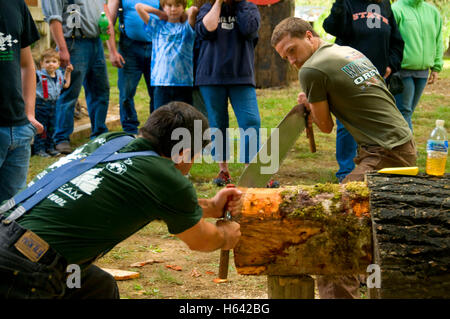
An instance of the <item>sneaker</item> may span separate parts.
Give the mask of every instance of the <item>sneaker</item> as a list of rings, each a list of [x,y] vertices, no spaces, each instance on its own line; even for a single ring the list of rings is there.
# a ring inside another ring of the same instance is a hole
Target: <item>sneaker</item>
[[[272,179],[273,180],[271,180],[267,183],[266,188],[278,188],[280,187],[280,183],[279,182]]]
[[[231,178],[229,172],[220,171],[220,172],[217,177],[212,182],[218,186],[224,186],[227,184],[231,183]]]
[[[61,154],[61,153],[53,148],[52,149],[48,149],[47,152],[49,155],[53,157],[53,156],[57,156]]]
[[[38,150],[40,151],[36,151],[35,154],[36,155],[42,157],[50,157],[50,155],[44,151],[42,150]]]
[[[68,154],[72,153],[73,150],[72,149],[69,142],[65,141],[56,145],[56,150],[60,152],[62,154]]]

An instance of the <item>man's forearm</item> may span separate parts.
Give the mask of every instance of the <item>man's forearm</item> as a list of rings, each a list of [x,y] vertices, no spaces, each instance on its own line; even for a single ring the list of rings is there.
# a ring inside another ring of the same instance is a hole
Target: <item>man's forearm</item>
[[[109,0],[107,5],[108,7],[109,12],[111,21],[114,27],[117,19],[117,15],[119,7],[119,0]]]
[[[64,36],[62,24],[60,21],[56,20],[52,20],[50,23],[50,29],[53,39],[55,42],[59,50],[64,51],[68,51],[67,44]]]
[[[25,113],[28,119],[32,122],[35,118],[35,109],[36,87],[36,79],[34,62],[32,56],[30,46],[25,48],[21,49],[21,73],[22,89],[23,97],[25,105]]]
[[[211,199],[198,199],[199,206],[202,208],[203,212],[203,218],[214,217],[213,210],[214,212],[214,208],[213,203]]]
[[[111,34],[110,34],[109,38],[106,42],[109,52],[113,52],[114,53],[117,51],[116,46],[115,38],[114,25],[113,20],[111,16],[111,13],[108,6],[106,4],[104,7],[106,15],[107,16],[112,27],[110,29]],[[115,22],[115,17],[114,20]]]

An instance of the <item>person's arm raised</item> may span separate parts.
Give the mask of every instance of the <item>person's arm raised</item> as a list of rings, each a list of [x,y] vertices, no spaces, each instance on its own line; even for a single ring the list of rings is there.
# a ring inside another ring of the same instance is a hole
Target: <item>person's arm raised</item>
[[[147,25],[150,19],[150,13],[152,13],[156,15],[162,20],[167,20],[167,15],[165,12],[151,6],[143,4],[144,3],[137,3],[135,7],[135,8],[138,13],[140,17]]]
[[[207,31],[212,32],[216,30],[218,26],[221,11],[221,7],[223,2],[223,0],[216,0],[210,11],[205,15],[202,21]]]

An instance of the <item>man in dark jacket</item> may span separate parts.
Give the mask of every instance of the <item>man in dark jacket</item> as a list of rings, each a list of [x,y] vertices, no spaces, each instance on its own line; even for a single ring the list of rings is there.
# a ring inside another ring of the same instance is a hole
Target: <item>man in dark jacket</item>
[[[219,162],[220,171],[219,176],[213,181],[220,186],[230,182],[230,178],[227,161],[229,156],[229,147],[226,137],[226,130],[229,126],[228,107],[228,98],[230,100],[241,131],[240,162],[249,163],[259,148],[259,137],[260,119],[255,90],[254,63],[254,50],[258,37],[258,30],[260,26],[260,15],[256,5],[247,1],[227,0],[216,0],[214,4],[207,3],[202,6],[197,17],[196,32],[199,39],[199,50],[195,78],[195,85],[199,87],[207,109],[209,123],[212,128],[217,128],[214,141],[214,159]]]

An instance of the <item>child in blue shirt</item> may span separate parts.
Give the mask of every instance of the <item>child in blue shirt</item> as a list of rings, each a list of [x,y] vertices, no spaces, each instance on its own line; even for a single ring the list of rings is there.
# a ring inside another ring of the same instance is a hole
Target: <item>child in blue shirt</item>
[[[55,123],[56,103],[63,88],[68,88],[70,84],[73,67],[70,63],[67,67],[64,76],[60,68],[60,57],[58,52],[53,49],[47,49],[42,53],[40,60],[40,69],[36,71],[36,81],[37,79],[36,92],[35,117],[44,127],[44,133],[35,135],[33,146],[33,154],[43,157],[55,156],[60,154],[55,149],[53,138]]]
[[[193,28],[195,24],[195,19],[198,12],[198,8],[193,6],[185,12],[186,0],[161,0],[162,11],[151,6],[139,3],[135,7],[139,15],[146,25],[145,30],[152,36],[151,79],[151,85],[154,86],[154,109],[173,101],[181,101],[192,105],[193,69],[193,49],[195,37],[195,32]],[[155,18],[153,14],[157,16],[160,19]]]

